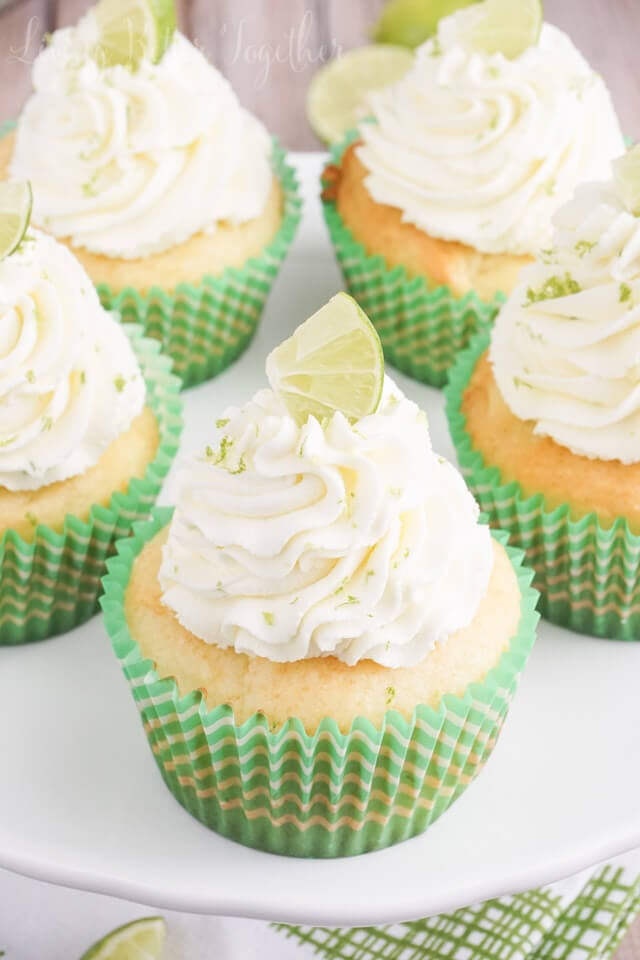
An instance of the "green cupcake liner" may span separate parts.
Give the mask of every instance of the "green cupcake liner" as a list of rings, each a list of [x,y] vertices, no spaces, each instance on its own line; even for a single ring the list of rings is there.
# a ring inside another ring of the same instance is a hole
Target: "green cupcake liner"
[[[115,492],[108,507],[95,505],[86,521],[71,515],[66,517],[62,533],[42,524],[36,526],[32,543],[26,541],[14,531],[8,530],[0,541],[0,646],[16,645],[38,640],[67,631],[84,622],[98,611],[98,601],[107,558],[113,554],[115,541],[130,534],[134,523],[148,517],[177,451],[182,427],[182,406],[179,395],[180,382],[171,372],[171,361],[160,353],[160,346],[156,341],[145,338],[140,325],[132,324],[126,327],[147,384],[147,402],[155,413],[159,429],[159,444],[156,456],[147,468],[143,477],[132,479],[125,493]]]
[[[164,352],[173,359],[174,373],[180,377],[185,388],[196,385],[217,375],[231,365],[246,349],[254,336],[268,296],[295,236],[301,216],[302,200],[295,171],[287,163],[286,152],[273,140],[272,168],[281,185],[284,196],[283,219],[277,234],[259,257],[250,258],[241,268],[228,268],[218,276],[205,276],[199,284],[181,283],[172,292],[155,285],[144,295],[131,286],[115,292],[109,285],[99,284],[97,290],[104,308],[119,312],[123,321],[133,321],[143,324],[146,335],[160,341]],[[0,128],[0,138],[14,128],[16,123],[11,122]]]
[[[547,620],[580,633],[627,641],[640,640],[640,536],[632,533],[625,518],[619,518],[609,527],[603,526],[594,512],[574,520],[569,503],[553,509],[548,507],[542,494],[527,497],[518,482],[504,483],[497,467],[486,464],[480,452],[473,448],[461,408],[463,395],[477,362],[489,345],[491,334],[484,332],[479,335],[459,358],[450,376],[450,382],[445,392],[448,422],[462,472],[471,490],[493,526],[507,532],[511,543],[525,552],[527,564],[535,571],[534,586],[540,593],[539,611]]]
[[[435,387],[446,385],[449,371],[460,351],[465,348],[473,335],[480,330],[489,328],[505,298],[502,294],[496,295],[491,302],[484,302],[473,291],[458,299],[447,286],[431,287],[423,277],[410,278],[403,267],[388,268],[382,255],[370,256],[345,225],[334,201],[322,197],[323,210],[333,247],[348,290],[360,304],[373,322],[380,336],[386,360],[402,372],[416,380]],[[332,148],[331,164],[339,164],[345,151],[360,135],[352,130],[341,143]],[[329,186],[323,173],[322,186]]]
[[[388,711],[379,729],[365,718],[356,718],[346,735],[331,718],[323,720],[313,734],[307,733],[300,719],[292,718],[273,731],[266,717],[259,712],[238,726],[228,704],[209,710],[199,690],[181,696],[174,679],[160,677],[151,661],[144,658],[129,631],[122,606],[134,561],[147,541],[171,521],[172,509],[155,509],[152,520],[137,527],[132,538],[117,545],[119,556],[109,561],[102,606],[113,647],[128,680],[158,767],[172,795],[198,820],[224,836],[260,850],[298,857],[331,857],[355,855],[389,846],[422,832],[442,814],[476,776],[492,752],[535,637],[537,593],[530,586],[532,574],[520,565],[521,553],[508,548],[522,593],[522,614],[516,638],[483,682],[470,685],[462,697],[446,695],[437,710],[420,705],[409,722],[396,711]]]

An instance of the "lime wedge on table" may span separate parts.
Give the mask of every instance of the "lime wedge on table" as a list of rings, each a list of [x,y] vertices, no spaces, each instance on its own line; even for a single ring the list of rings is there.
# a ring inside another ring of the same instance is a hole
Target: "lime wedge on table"
[[[267,358],[267,376],[272,387],[284,400],[290,413],[301,424],[311,415],[321,420],[339,411],[353,421],[375,412],[379,405],[384,379],[384,359],[378,334],[366,315],[353,298],[345,293],[339,293],[295,331],[291,337],[279,345]]]
[[[32,190],[29,182],[17,182],[13,183],[2,181],[0,185],[0,261],[14,252],[22,241],[29,226],[32,208]]]
[[[99,32],[99,37],[93,52],[94,58],[103,66],[109,67],[119,65],[135,70],[144,58],[155,64],[159,62],[171,43],[176,29],[176,13],[174,0],[100,0],[94,10]]]
[[[358,110],[367,94],[373,90],[392,84],[401,78],[413,64],[413,55],[404,47],[371,45],[355,49],[331,61],[317,71],[310,84],[307,99],[307,116],[316,135],[327,144],[342,139],[343,135],[359,121]]]
[[[81,960],[159,960],[164,946],[166,927],[164,920],[159,917],[151,917],[138,920],[116,929],[95,944],[82,956]]]
[[[414,49],[435,34],[440,20],[462,8],[478,2],[478,0],[390,0],[383,10],[372,31],[372,39],[379,43],[400,44]]]
[[[484,2],[466,14],[468,29],[468,40],[473,49],[488,54],[501,53],[509,59],[515,59],[538,42],[543,22],[543,10],[541,0],[484,0]]]
[[[640,217],[640,145],[634,147],[613,162],[614,179],[617,191],[627,210],[635,216]]]

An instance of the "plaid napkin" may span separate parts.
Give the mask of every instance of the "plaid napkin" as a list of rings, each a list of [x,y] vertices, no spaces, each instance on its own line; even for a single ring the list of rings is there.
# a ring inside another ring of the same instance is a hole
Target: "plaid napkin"
[[[501,898],[421,921],[355,929],[347,929],[277,925],[275,929],[298,941],[326,960],[481,960],[603,960],[612,956],[640,909],[640,851],[565,881],[523,894]]]

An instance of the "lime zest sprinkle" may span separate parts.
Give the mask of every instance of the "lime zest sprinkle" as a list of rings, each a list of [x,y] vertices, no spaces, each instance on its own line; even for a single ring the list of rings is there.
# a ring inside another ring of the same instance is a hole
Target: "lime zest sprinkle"
[[[621,303],[632,302],[633,297],[633,293],[631,287],[626,283],[622,283],[620,286],[620,291],[619,302]]]
[[[28,369],[30,370],[27,370],[25,375],[28,383],[33,384],[35,381],[35,373],[33,369]]]
[[[366,575],[365,575],[367,580],[371,578],[371,577],[375,575],[375,570],[371,569],[370,569],[366,571]]]
[[[266,624],[271,627],[274,626],[275,620],[275,616],[273,612],[269,611],[263,611],[263,617]]]
[[[360,599],[352,595],[348,595],[347,599],[338,605],[336,609],[346,606],[356,605],[360,603]]]
[[[591,252],[597,245],[597,241],[591,241],[583,240],[576,243],[575,248],[576,252],[581,259],[587,254]]]
[[[297,604],[300,599],[300,596],[296,596],[291,602],[290,600],[290,605],[294,605]]]
[[[390,705],[394,700],[396,695],[396,689],[392,686],[388,686],[385,691],[386,705]]]
[[[242,454],[239,460],[237,465],[234,469],[229,471],[231,475],[237,475],[242,473],[246,471],[247,467],[244,454]]]
[[[516,388],[520,388],[533,389],[532,385],[521,379],[520,377],[514,376],[513,379],[513,383]]]
[[[122,393],[126,385],[126,381],[124,377],[120,374],[114,378],[114,387],[118,393]]]
[[[45,416],[42,421],[42,428],[43,432],[47,432],[51,430],[53,424],[53,420],[51,416]]]
[[[334,592],[334,596],[342,592],[344,589],[346,585],[349,580],[349,576],[345,576],[342,580],[341,582]]]
[[[544,185],[544,189],[548,196],[554,196],[556,191],[556,181],[554,178],[550,178]]]
[[[216,428],[221,429],[223,429],[229,422],[229,418],[221,418],[216,420]]]
[[[35,529],[38,523],[38,519],[32,512],[28,511],[24,514],[26,519]]]
[[[564,276],[555,275],[547,279],[543,285],[538,291],[528,287],[527,294],[527,299],[522,306],[528,306],[534,303],[563,297],[579,293],[582,289],[579,283],[573,278],[569,272],[566,272]]]
[[[81,385],[85,385],[86,381],[86,371],[82,369],[79,376]]]

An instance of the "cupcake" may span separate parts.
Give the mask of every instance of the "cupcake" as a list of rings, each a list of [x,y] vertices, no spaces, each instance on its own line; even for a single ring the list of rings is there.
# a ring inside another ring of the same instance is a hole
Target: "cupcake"
[[[368,119],[338,147],[323,177],[325,214],[335,251],[349,289],[369,313],[380,334],[387,359],[404,372],[425,383],[443,386],[453,360],[477,329],[489,326],[505,296],[516,286],[519,272],[540,249],[550,245],[552,214],[569,199],[578,182],[607,176],[610,162],[625,146],[608,90],[563,32],[544,23],[537,41],[519,51],[500,52],[501,34],[490,44],[480,29],[496,4],[489,0],[441,20],[436,36],[417,49],[414,67],[398,83],[368,96]]]
[[[106,308],[118,310],[124,320],[138,320],[173,359],[175,371],[188,386],[209,378],[226,368],[249,344],[271,287],[295,233],[301,205],[292,169],[261,123],[242,108],[227,81],[184,36],[176,32],[158,63],[145,56],[133,68],[122,64],[106,65],[96,53],[101,30],[93,9],[74,27],[57,31],[33,65],[34,91],[17,122],[17,129],[0,141],[0,173],[32,181],[35,194],[34,223],[68,245],[89,274]]]
[[[432,451],[425,415],[385,378],[375,331],[354,302],[342,293],[305,323],[266,362],[272,389],[261,389],[245,406],[224,411],[208,446],[183,468],[175,511],[160,508],[110,562],[103,600],[106,625],[137,704],[159,769],[170,791],[190,813],[215,831],[249,846],[292,856],[329,857],[357,854],[393,844],[425,830],[471,782],[492,751],[534,638],[536,595],[516,553],[478,521],[478,509],[456,469]],[[370,347],[368,363],[363,360],[363,339]]]
[[[541,595],[541,611],[548,619],[581,632],[628,640],[640,640],[640,376],[638,366],[640,337],[640,152],[639,148],[616,164],[616,179],[579,186],[573,199],[556,214],[552,245],[524,270],[519,284],[499,314],[492,334],[482,333],[457,363],[447,392],[450,423],[465,477],[494,524],[509,532],[512,542],[525,549]],[[625,185],[629,166],[638,186],[633,197]]]
[[[124,325],[103,309],[88,276],[66,247],[38,230],[29,230],[17,250],[0,261],[0,645],[19,644],[69,630],[95,613],[106,561],[117,538],[129,535],[133,522],[148,516],[177,448],[180,429],[179,385],[156,342],[145,339],[138,324]]]

